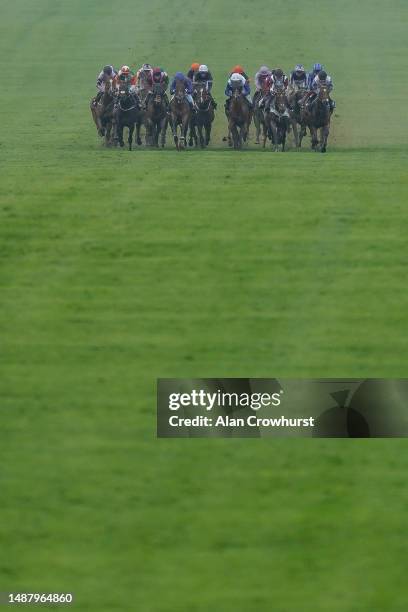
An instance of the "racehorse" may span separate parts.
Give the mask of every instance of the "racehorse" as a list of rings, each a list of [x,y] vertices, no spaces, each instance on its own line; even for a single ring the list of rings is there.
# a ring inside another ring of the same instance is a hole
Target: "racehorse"
[[[170,122],[174,140],[177,150],[185,149],[187,133],[192,113],[190,105],[186,98],[185,85],[183,81],[179,80],[176,83],[175,92],[170,102]],[[178,136],[178,126],[180,126],[180,139]]]
[[[320,85],[316,98],[311,103],[306,105],[302,114],[302,118],[308,126],[310,130],[312,141],[312,149],[317,151],[320,144],[320,152],[325,153],[327,149],[327,144],[330,128],[331,114],[329,88],[325,85]],[[318,131],[320,128],[320,143],[318,137]]]
[[[196,113],[192,116],[190,124],[190,145],[191,147],[194,141],[197,147],[197,140],[196,127],[198,132],[198,138],[202,149],[210,143],[212,125],[215,115],[211,96],[207,89],[205,83],[198,83],[194,85],[195,101],[197,109]],[[204,136],[203,129],[205,132],[205,139]]]
[[[282,88],[277,88],[272,95],[270,103],[265,111],[265,120],[267,128],[267,133],[272,141],[273,151],[279,151],[280,146],[282,151],[285,151],[286,136],[290,121],[288,109],[288,104],[285,90]],[[265,148],[266,136],[265,134],[263,145]]]
[[[255,144],[260,144],[260,138],[261,128],[264,138],[265,136],[266,128],[265,119],[263,111],[259,106],[261,99],[267,97],[269,90],[267,85],[263,84],[262,90],[257,90],[253,97],[253,104],[254,108],[253,115],[255,127],[256,129]]]
[[[97,128],[98,133],[101,137],[105,136],[105,143],[107,147],[112,143],[111,138],[113,115],[114,98],[112,92],[112,80],[108,80],[105,85],[105,89],[99,101],[96,104],[96,98],[93,98],[90,103],[90,108],[93,119]]]
[[[292,87],[289,91],[287,96],[289,108],[289,114],[295,141],[296,148],[301,148],[303,138],[306,134],[306,125],[303,118],[303,110],[302,101],[304,98],[306,90],[304,87]],[[300,126],[300,131],[298,130],[298,126]]]
[[[159,147],[159,138],[161,134],[161,144],[162,148],[165,146],[166,134],[168,122],[168,106],[166,102],[165,94],[163,88],[159,83],[154,84],[152,92],[149,96],[147,103],[147,107],[144,116],[144,120],[146,128],[146,143],[156,147]]]
[[[234,149],[241,149],[243,144],[247,140],[249,128],[252,118],[252,110],[242,92],[242,85],[235,86],[234,84],[228,111],[228,124],[229,132],[231,135]]]
[[[142,144],[140,137],[141,114],[140,107],[140,103],[137,94],[131,91],[128,86],[121,86],[118,93],[113,113],[115,132],[114,140],[122,147],[124,146],[123,133],[124,128],[128,127],[128,141],[129,151],[132,147],[133,133],[136,125],[137,129],[137,144]]]

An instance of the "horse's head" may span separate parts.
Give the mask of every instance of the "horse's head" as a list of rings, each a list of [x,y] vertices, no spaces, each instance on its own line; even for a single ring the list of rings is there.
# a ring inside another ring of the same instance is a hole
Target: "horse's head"
[[[119,102],[120,107],[124,110],[128,110],[132,106],[134,105],[134,94],[130,90],[129,85],[121,84],[117,93],[117,97]]]
[[[153,102],[155,105],[159,105],[162,103],[163,97],[163,87],[159,84],[157,83],[153,85],[152,94],[153,92]]]
[[[185,84],[182,80],[178,80],[176,81],[175,92],[175,96],[174,96],[177,101],[180,102],[184,101],[185,95]]]
[[[326,84],[322,84],[319,88],[318,95],[318,100],[322,103],[328,105],[330,101],[329,90],[328,86]]]
[[[199,83],[194,85],[196,86],[194,88],[195,92],[196,102],[199,107],[200,107],[204,106],[209,100],[210,97],[205,84],[203,83]]]
[[[243,88],[242,84],[240,81],[239,83],[233,82],[232,85],[232,97],[235,99],[237,99],[241,97]]]
[[[274,96],[275,108],[283,112],[286,109],[287,105],[287,101],[286,92],[284,88],[282,87],[278,87],[275,89]]]

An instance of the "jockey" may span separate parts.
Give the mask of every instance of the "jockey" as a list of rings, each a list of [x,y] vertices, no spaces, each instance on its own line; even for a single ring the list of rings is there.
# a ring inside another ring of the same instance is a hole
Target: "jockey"
[[[261,66],[255,76],[255,81],[256,91],[254,95],[254,103],[255,105],[258,99],[258,105],[261,106],[265,95],[266,95],[272,85],[272,71],[266,66]]]
[[[315,63],[313,66],[312,71],[308,73],[307,78],[307,88],[311,90],[312,86],[313,81],[317,75],[322,69],[323,71],[323,66],[319,63]]]
[[[272,70],[272,75],[271,94],[277,88],[282,88],[287,89],[289,83],[289,79],[288,78],[280,68],[279,68]]]
[[[154,69],[153,67],[152,78],[152,83],[154,84],[158,84],[162,85],[164,92],[167,88],[169,83],[169,79],[168,75],[162,68],[156,67]]]
[[[136,90],[136,76],[130,69],[128,65],[123,65],[117,74],[114,80],[114,84],[116,89],[116,94],[114,98],[114,113],[118,110],[119,96],[119,92],[121,88],[127,89],[134,99],[135,102],[140,109],[140,102],[137,95]]]
[[[262,66],[258,71],[255,76],[255,85],[257,91],[264,91],[264,88],[271,85],[271,80],[272,72],[267,66]]]
[[[114,82],[117,87],[122,84],[128,86],[133,92],[135,89],[136,81],[136,77],[127,65],[123,65],[115,77]]]
[[[193,79],[193,83],[205,83],[207,89],[210,93],[212,88],[213,82],[213,78],[211,73],[206,65],[203,64],[199,66],[198,71],[194,74]]]
[[[105,90],[106,83],[110,80],[116,77],[117,73],[112,65],[106,65],[99,74],[97,78],[96,85],[98,92],[95,98],[95,105],[100,100]]]
[[[161,85],[163,92],[165,101],[168,106],[169,102],[166,92],[169,82],[169,78],[167,73],[163,69],[159,67],[154,67],[152,74],[152,82],[154,86],[156,84]],[[146,96],[144,107],[147,108],[147,105],[149,97],[152,96],[152,91],[149,91]]]
[[[204,83],[209,94],[211,99],[213,108],[216,109],[217,105],[211,94],[213,83],[213,78],[211,73],[205,64],[200,65],[198,71],[194,75],[193,79],[193,83]]]
[[[295,90],[303,89],[307,89],[307,75],[303,65],[297,64],[294,69],[291,73],[290,78],[290,83]]]
[[[270,95],[262,98],[259,103],[259,107],[262,108],[264,105],[267,111],[270,107],[274,97],[277,90],[282,90],[287,91],[288,84],[289,82],[288,78],[280,68],[272,70],[271,84],[270,91]]]
[[[230,77],[234,74],[240,74],[245,78],[248,83],[248,85],[250,80],[249,77],[245,72],[243,68],[239,65],[237,65],[232,68],[232,69],[229,76]]]
[[[187,73],[187,78],[189,78],[192,82],[196,73],[198,72],[200,65],[198,62],[193,62],[191,65],[191,66]]]
[[[247,78],[245,78],[244,73],[240,73],[236,72],[231,74],[228,80],[226,85],[225,94],[227,98],[225,105],[226,110],[228,111],[231,102],[231,98],[235,87],[239,87],[250,108],[252,108],[252,101],[250,97],[250,88],[249,83]]]
[[[153,70],[151,65],[145,62],[138,71],[136,76],[137,84],[139,90],[146,90],[150,91],[152,87],[153,82],[152,78],[153,74]]]
[[[185,96],[190,105],[193,110],[195,110],[195,105],[192,96],[193,89],[191,80],[187,77],[181,72],[177,72],[174,77],[170,87],[170,93],[173,97],[176,90],[176,86],[177,82],[182,81],[184,84]]]
[[[331,77],[323,70],[321,70],[314,79],[312,83],[311,90],[311,94],[308,100],[310,105],[317,96],[319,90],[322,85],[327,85],[329,93],[333,90],[333,82]],[[329,98],[330,104],[330,110],[332,113],[336,106],[335,101]]]

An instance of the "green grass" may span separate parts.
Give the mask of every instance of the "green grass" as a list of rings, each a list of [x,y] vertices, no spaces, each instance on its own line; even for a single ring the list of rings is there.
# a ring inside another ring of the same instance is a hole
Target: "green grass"
[[[408,503],[404,480],[407,467],[404,441],[252,440],[155,440],[155,382],[157,377],[241,377],[406,376],[408,292],[406,288],[407,88],[403,78],[408,10],[405,2],[220,1],[172,2],[16,0],[0,7],[0,56],[9,74],[13,66],[24,66],[25,86],[10,74],[0,89],[0,160],[2,171],[0,186],[0,387],[2,426],[0,430],[0,589],[72,590],[77,595],[77,610],[163,612],[251,611],[308,612],[405,612],[403,527]],[[215,95],[220,103],[211,150],[176,153],[170,143],[165,151],[120,151],[102,149],[87,109],[96,74],[104,63],[160,63],[172,73],[195,60],[208,62],[216,77]],[[225,78],[231,65],[241,61],[251,74],[264,62],[289,68],[299,60],[308,64],[322,60],[334,77],[338,107],[326,156],[307,151],[276,154],[255,149],[231,152],[221,142],[226,128],[221,103]]]

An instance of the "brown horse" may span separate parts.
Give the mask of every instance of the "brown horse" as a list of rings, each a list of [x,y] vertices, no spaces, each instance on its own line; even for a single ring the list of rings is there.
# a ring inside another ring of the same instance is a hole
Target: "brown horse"
[[[302,118],[309,128],[310,130],[312,141],[312,149],[316,151],[320,150],[324,154],[327,149],[327,143],[330,130],[331,110],[329,88],[325,85],[321,85],[315,98],[312,102],[306,105],[302,114]],[[318,131],[320,128],[320,143],[318,137]]]
[[[159,147],[159,139],[161,135],[161,143],[162,149],[165,145],[167,128],[168,122],[168,105],[163,87],[159,84],[154,84],[152,92],[147,101],[147,107],[144,116],[144,120],[146,128],[146,143],[156,147]]]
[[[254,105],[253,117],[256,131],[255,140],[255,144],[260,144],[260,134],[262,129],[263,138],[265,137],[266,129],[265,119],[263,111],[259,106],[261,99],[267,97],[269,93],[268,85],[264,83],[262,90],[257,90],[253,97],[253,107]]]
[[[194,86],[194,96],[197,109],[196,113],[192,116],[190,124],[190,147],[194,142],[197,147],[198,139],[202,149],[209,144],[211,136],[212,125],[215,116],[212,97],[208,91],[205,83],[196,83]],[[197,140],[196,127],[198,132],[198,138]]]
[[[242,86],[233,87],[233,90],[228,110],[228,124],[229,132],[231,135],[234,149],[241,149],[248,136],[249,128],[252,118],[252,110],[242,92]]]
[[[298,149],[301,147],[303,138],[306,134],[306,125],[303,118],[303,107],[302,102],[305,95],[305,88],[297,87],[292,87],[289,91],[287,96],[288,100],[290,120],[293,131],[295,141],[295,145]],[[297,130],[299,126],[301,130]]]
[[[184,82],[179,79],[176,83],[175,92],[173,97],[170,102],[170,123],[174,140],[177,150],[181,150],[185,149],[188,128],[191,120],[192,110],[190,105],[186,97],[185,86]],[[178,135],[178,128],[180,125],[180,138]]]
[[[105,142],[106,146],[110,146],[112,143],[113,109],[114,105],[114,98],[112,90],[112,80],[108,80],[106,83],[104,92],[97,102],[97,98],[93,98],[90,103],[90,108],[93,119],[97,128],[98,133],[101,137],[105,137]]]
[[[282,87],[274,91],[265,110],[265,120],[267,128],[267,135],[271,138],[273,149],[274,151],[285,150],[286,136],[289,127],[290,119],[288,109],[288,103],[285,90]],[[263,145],[265,148],[266,136],[265,134]]]

